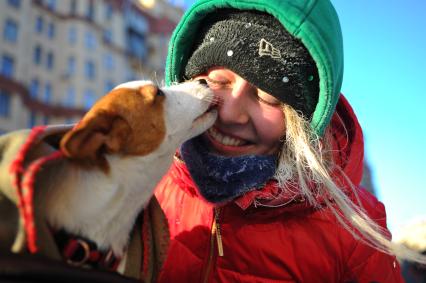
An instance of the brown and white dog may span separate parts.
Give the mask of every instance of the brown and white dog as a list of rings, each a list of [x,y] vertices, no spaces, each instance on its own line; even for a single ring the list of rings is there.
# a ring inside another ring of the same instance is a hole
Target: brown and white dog
[[[67,158],[71,159],[72,169],[58,170],[43,200],[49,224],[55,229],[64,229],[68,232],[82,236],[96,243],[101,249],[111,249],[116,256],[122,256],[129,238],[130,232],[137,216],[151,198],[156,185],[169,168],[176,150],[182,142],[201,133],[213,125],[218,113],[212,108],[213,94],[205,85],[196,81],[160,88],[147,81],[135,81],[120,85],[97,102],[74,128],[63,137],[60,143],[61,150]]]

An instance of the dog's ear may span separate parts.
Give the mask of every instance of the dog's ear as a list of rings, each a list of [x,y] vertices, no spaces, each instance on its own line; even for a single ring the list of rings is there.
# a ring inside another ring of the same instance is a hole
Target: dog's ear
[[[83,120],[73,129],[64,135],[60,143],[60,147],[65,156],[81,164],[99,166],[103,171],[108,172],[109,166],[104,155],[106,153],[116,153],[123,152],[125,145],[131,134],[131,129],[127,121],[117,115],[104,112],[97,112],[97,113]]]
[[[148,84],[148,85],[141,86],[139,90],[144,96],[145,100],[149,103],[153,103],[159,91],[158,87],[154,85],[150,84]]]

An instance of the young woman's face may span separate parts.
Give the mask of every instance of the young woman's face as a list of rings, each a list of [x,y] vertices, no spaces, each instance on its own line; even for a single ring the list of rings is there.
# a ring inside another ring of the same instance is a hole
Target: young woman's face
[[[220,99],[218,107],[218,118],[214,126],[205,133],[204,137],[210,145],[212,150],[224,156],[237,156],[250,154],[259,155],[266,155],[276,153],[280,147],[280,137],[284,135],[285,128],[284,115],[280,101],[267,93],[250,84],[250,83],[229,69],[220,68],[210,69],[206,75],[199,76],[195,79],[205,79],[210,87]]]

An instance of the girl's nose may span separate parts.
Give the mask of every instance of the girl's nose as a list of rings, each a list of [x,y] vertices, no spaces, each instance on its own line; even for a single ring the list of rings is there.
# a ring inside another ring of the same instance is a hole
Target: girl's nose
[[[237,124],[243,124],[247,123],[250,119],[249,113],[250,101],[250,96],[254,94],[250,93],[257,90],[251,85],[246,81],[244,80],[234,84],[233,85],[232,89],[225,91],[220,94],[222,100],[219,106],[219,118],[222,123]]]

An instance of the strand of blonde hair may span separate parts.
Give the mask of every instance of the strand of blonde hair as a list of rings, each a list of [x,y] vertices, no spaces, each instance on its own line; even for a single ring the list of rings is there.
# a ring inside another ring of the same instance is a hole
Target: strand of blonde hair
[[[394,255],[402,259],[426,264],[426,256],[425,256],[402,245],[393,242],[389,239],[388,232],[368,216],[362,207],[356,188],[340,168],[336,168],[333,160],[330,140],[331,134],[329,129],[321,140],[311,129],[309,123],[290,106],[284,105],[283,109],[285,117],[286,129],[285,139],[283,144],[275,177],[280,187],[285,188],[286,183],[297,179],[303,197],[314,207],[321,207],[315,195],[328,196],[323,198],[325,204],[335,216],[339,223],[357,239],[374,248],[385,253]],[[339,169],[357,200],[357,205],[341,190],[329,173],[334,169]]]

